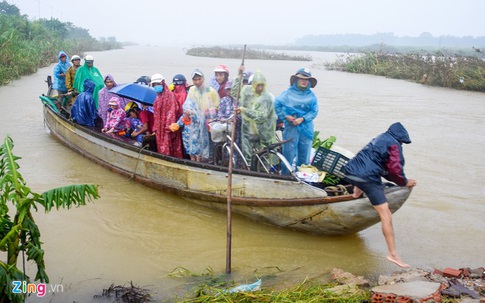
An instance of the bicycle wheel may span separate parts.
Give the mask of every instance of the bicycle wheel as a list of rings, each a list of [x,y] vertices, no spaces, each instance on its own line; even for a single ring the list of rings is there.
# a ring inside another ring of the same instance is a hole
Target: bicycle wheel
[[[213,151],[213,161],[215,165],[223,166],[227,167],[229,163],[229,158],[225,142],[220,142],[215,145]]]
[[[281,174],[281,169],[285,166],[291,172],[291,166],[285,157],[280,153],[271,149],[270,151],[259,154],[253,155],[251,163],[251,170],[261,172],[272,174]]]

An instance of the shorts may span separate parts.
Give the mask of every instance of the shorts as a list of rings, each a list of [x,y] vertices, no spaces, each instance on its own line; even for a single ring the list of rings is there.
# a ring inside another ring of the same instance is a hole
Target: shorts
[[[365,180],[358,177],[352,176],[347,175],[346,178],[348,182],[362,190],[366,194],[370,201],[373,206],[380,205],[387,202],[387,199],[384,193],[384,188],[383,184],[379,183],[371,182]]]

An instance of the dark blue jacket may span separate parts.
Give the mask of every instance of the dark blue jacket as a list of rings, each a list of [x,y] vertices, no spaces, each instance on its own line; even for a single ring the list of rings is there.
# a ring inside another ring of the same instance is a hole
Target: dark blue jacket
[[[84,90],[81,94],[78,95],[71,110],[71,117],[73,121],[81,125],[90,126],[95,127],[95,120],[97,117],[97,110],[94,101],[93,94],[95,86],[95,83],[89,79],[86,79],[83,86]]]
[[[375,138],[368,144],[353,158],[345,165],[344,169],[347,175],[356,176],[367,181],[381,183],[381,176],[390,181],[394,182],[398,185],[403,186],[407,185],[407,179],[404,173],[404,159],[402,149],[402,143],[410,144],[411,141],[407,131],[399,121],[390,126],[388,130],[384,133]]]

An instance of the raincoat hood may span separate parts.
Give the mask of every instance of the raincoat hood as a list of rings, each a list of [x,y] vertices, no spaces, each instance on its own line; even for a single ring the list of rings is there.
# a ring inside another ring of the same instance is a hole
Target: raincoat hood
[[[110,74],[107,74],[104,79],[105,82],[107,79],[111,81],[112,83],[113,81],[114,86],[117,86],[117,82],[116,84],[114,77]]]
[[[58,55],[58,59],[59,63],[63,64],[62,63],[61,58],[62,55],[66,56],[66,61],[64,62],[68,63],[70,62],[69,59],[68,55],[63,51],[60,51]]]
[[[407,144],[411,143],[411,140],[407,131],[403,125],[399,122],[396,122],[390,126],[387,132],[393,137],[401,143],[403,143]]]
[[[263,74],[259,73],[261,72],[256,72],[254,75],[254,76],[251,83],[253,90],[254,93],[256,91],[256,87],[260,84],[262,84],[264,85],[263,94],[266,90],[266,79]]]
[[[83,86],[84,88],[84,92],[86,92],[92,94],[94,92],[95,84],[94,82],[89,79],[86,79],[84,82]]]

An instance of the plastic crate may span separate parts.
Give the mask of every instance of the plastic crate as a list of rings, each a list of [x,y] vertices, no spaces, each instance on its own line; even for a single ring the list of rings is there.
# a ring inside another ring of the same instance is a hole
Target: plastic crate
[[[340,178],[344,178],[346,176],[342,170],[345,165],[349,159],[341,154],[331,150],[321,147],[319,147],[312,161],[311,165],[314,166],[323,171],[325,171],[336,176]]]

